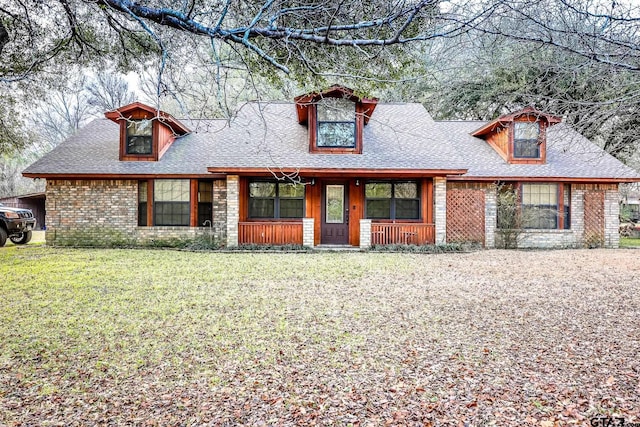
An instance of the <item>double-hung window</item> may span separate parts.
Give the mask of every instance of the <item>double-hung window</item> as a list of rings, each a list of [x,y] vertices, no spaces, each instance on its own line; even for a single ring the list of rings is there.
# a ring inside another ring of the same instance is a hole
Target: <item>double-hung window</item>
[[[355,147],[356,142],[355,135],[355,103],[349,100],[340,98],[322,98],[316,105],[317,129],[317,140],[316,145],[319,147],[342,147],[351,148]]]
[[[154,181],[154,187],[153,196],[154,204],[153,213],[155,226],[190,226],[190,180],[186,179],[160,179]]]
[[[537,229],[555,229],[559,228],[559,205],[558,201],[559,191],[557,184],[522,183],[522,216],[524,228]],[[567,217],[569,213],[567,209],[563,216]]]
[[[126,123],[126,154],[143,155],[147,155],[152,154],[152,129],[153,121],[144,119],[142,120],[131,120]]]
[[[304,217],[304,185],[291,183],[279,182],[255,181],[249,183],[249,218],[277,219],[279,218],[286,219],[300,218]]]
[[[514,158],[529,158],[536,159],[540,158],[540,127],[539,122],[514,122]]]
[[[389,219],[394,220],[399,219],[414,220],[420,218],[420,196],[418,183],[414,181],[409,181],[405,182],[369,182],[365,184],[366,219]]]

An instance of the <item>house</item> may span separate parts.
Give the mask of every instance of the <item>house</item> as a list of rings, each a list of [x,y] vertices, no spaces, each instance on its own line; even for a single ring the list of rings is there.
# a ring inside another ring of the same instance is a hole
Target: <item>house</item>
[[[626,185],[624,189],[621,189],[621,198],[620,202],[621,206],[621,216],[624,220],[636,223],[640,222],[640,187],[636,184],[632,184],[630,185]]]
[[[618,246],[619,183],[640,181],[640,175],[611,156],[561,122],[561,118],[528,108],[489,122],[467,121],[434,121],[422,105],[410,103],[384,103],[374,98],[365,98],[344,87],[334,86],[324,91],[299,96],[292,102],[248,102],[232,120],[180,120],[146,105],[134,103],[106,113],[24,171],[24,176],[46,179],[47,242],[51,244],[100,244],[213,235],[228,246],[251,243],[360,246],[403,243],[419,244],[470,241],[492,248],[500,238],[499,217],[501,195],[506,191],[516,195],[517,211],[525,213],[520,247]]]

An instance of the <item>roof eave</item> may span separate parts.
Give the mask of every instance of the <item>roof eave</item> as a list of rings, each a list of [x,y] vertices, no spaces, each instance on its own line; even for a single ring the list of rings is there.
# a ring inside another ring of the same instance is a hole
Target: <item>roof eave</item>
[[[254,167],[209,167],[208,171],[212,173],[232,174],[245,176],[262,174],[266,175],[282,173],[287,174],[302,174],[311,176],[352,177],[361,177],[365,176],[382,177],[407,176],[434,177],[438,176],[459,175],[467,173],[468,169],[409,169],[387,168],[300,168],[288,167],[276,168]]]
[[[124,174],[110,173],[50,173],[22,172],[23,177],[38,179],[94,179],[98,180],[103,179],[155,179],[159,178],[170,179],[211,178],[225,178],[227,174],[211,173],[163,173],[137,173],[139,174],[131,173]]]
[[[589,183],[623,183],[640,182],[640,177],[582,177],[560,176],[543,176],[539,177],[523,176],[477,176],[461,175],[447,177],[448,180],[455,181],[486,181],[490,182],[501,181],[519,181],[542,182],[566,182]]]

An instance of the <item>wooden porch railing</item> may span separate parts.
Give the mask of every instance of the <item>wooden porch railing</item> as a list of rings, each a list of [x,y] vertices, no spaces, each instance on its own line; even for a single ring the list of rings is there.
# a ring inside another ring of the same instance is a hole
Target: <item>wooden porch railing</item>
[[[418,245],[425,244],[433,244],[435,241],[435,228],[434,224],[398,223],[371,223],[371,245],[378,245],[403,244],[414,244]]]
[[[238,226],[238,244],[272,244],[276,245],[295,244],[303,245],[303,227],[302,222],[276,222],[267,221],[263,222],[240,222]]]

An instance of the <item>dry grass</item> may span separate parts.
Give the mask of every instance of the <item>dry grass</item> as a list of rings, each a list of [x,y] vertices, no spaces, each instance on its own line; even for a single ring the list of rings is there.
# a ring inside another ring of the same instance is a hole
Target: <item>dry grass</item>
[[[588,425],[589,418],[600,415],[623,417],[628,422],[640,422],[640,307],[638,251],[630,250],[504,251],[433,255],[362,253],[296,254],[233,254],[135,250],[63,250],[32,246],[0,248],[0,413],[0,425],[497,425]]]

